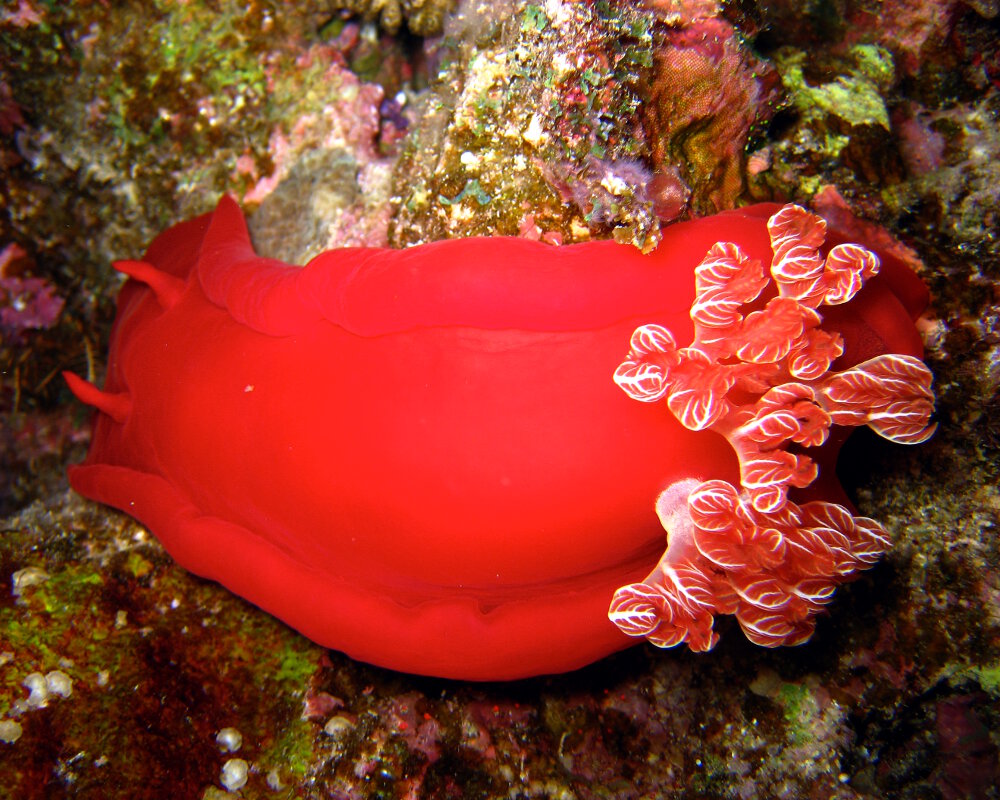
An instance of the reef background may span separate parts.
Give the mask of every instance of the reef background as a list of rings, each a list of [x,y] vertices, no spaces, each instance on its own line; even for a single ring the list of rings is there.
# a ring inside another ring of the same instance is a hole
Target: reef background
[[[3,0],[0,17],[0,797],[207,798],[226,796],[247,766],[243,798],[899,798],[956,800],[1000,797],[1000,493],[1000,9],[996,0],[936,0],[487,2],[207,0],[135,2]],[[266,254],[298,261],[333,245],[411,243],[481,233],[520,234],[556,243],[610,237],[644,248],[655,246],[659,223],[763,199],[794,200],[834,215],[847,209],[890,232],[932,290],[934,304],[922,324],[938,396],[938,432],[928,444],[908,449],[856,434],[841,459],[842,478],[862,513],[883,521],[897,543],[881,565],[841,590],[809,645],[773,651],[754,648],[733,625],[707,656],[640,646],[570,675],[492,686],[412,678],[359,664],[314,645],[232,595],[178,569],[149,534],[130,519],[77,497],[67,488],[65,465],[83,458],[89,417],[57,377],[70,368],[99,381],[119,278],[110,260],[138,257],[153,236],[172,222],[210,209],[222,191],[234,192],[249,211],[256,244]]]

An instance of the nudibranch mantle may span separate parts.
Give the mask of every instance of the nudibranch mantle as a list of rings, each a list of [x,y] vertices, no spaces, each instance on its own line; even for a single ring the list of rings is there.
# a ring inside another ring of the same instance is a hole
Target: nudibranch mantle
[[[763,205],[666,228],[659,248],[649,255],[609,241],[555,247],[517,238],[454,239],[401,250],[354,248],[326,252],[300,268],[256,256],[238,204],[224,196],[213,213],[174,226],[155,239],[142,260],[115,265],[130,276],[119,296],[103,390],[67,374],[73,392],[98,409],[89,456],[69,473],[76,491],[127,512],[146,524],[179,563],[256,604],[318,642],[366,662],[413,673],[478,680],[507,679],[574,669],[634,643],[635,628],[623,630],[609,619],[608,607],[617,590],[646,581],[663,552],[663,530],[652,503],[667,487],[694,479],[740,487],[742,463],[725,435],[688,427],[656,403],[635,403],[612,380],[635,329],[653,324],[679,341],[693,341],[700,330],[689,314],[696,295],[695,267],[718,241],[735,242],[746,259],[769,263],[773,254],[767,221],[779,208]],[[843,343],[838,370],[890,353],[916,361],[923,351],[912,322],[927,300],[922,284],[903,264],[885,258],[881,270],[848,302],[824,314],[822,330]],[[836,479],[823,475],[806,489],[843,501]],[[832,435],[815,459],[825,466],[834,459],[841,439]]]

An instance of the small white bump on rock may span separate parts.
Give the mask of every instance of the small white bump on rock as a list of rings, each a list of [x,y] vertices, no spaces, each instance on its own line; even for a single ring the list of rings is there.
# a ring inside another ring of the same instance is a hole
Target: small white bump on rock
[[[234,792],[240,789],[247,783],[249,768],[248,764],[244,759],[234,758],[226,761],[222,768],[220,776],[220,781],[225,788],[230,792]]]
[[[243,741],[242,735],[238,730],[232,727],[227,727],[218,731],[215,740],[220,749],[224,752],[236,753],[241,747]]]

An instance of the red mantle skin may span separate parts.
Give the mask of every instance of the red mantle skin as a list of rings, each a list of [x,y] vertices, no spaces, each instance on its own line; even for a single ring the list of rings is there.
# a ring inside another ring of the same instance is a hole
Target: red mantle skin
[[[76,491],[127,512],[145,524],[184,568],[224,585],[320,643],[357,659],[406,672],[474,680],[507,679],[574,669],[635,643],[608,620],[608,604],[616,589],[646,577],[663,552],[664,534],[652,503],[665,486],[692,477],[739,483],[739,464],[723,436],[686,429],[660,406],[633,402],[611,380],[636,327],[652,322],[670,329],[680,343],[692,337],[693,269],[715,242],[726,239],[767,264],[771,251],[765,223],[775,206],[758,206],[666,228],[659,248],[649,256],[609,241],[554,247],[517,238],[479,238],[439,242],[401,250],[353,248],[326,252],[301,269],[255,255],[237,203],[223,197],[214,213],[172,227],[154,241],[142,261],[116,265],[132,276],[120,293],[103,391],[69,374],[72,391],[98,408],[89,457],[69,472]],[[927,301],[924,287],[903,264],[883,257],[882,269],[849,304],[825,312],[823,328],[844,336],[842,368],[886,352],[921,356],[922,346],[912,323]],[[843,501],[830,469],[810,490]],[[821,463],[832,463],[840,440],[832,436]]]

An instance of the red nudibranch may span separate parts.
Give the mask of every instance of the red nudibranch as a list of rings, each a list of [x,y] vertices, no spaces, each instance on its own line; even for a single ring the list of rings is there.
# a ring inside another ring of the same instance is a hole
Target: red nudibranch
[[[927,301],[923,285],[900,261],[879,258],[859,245],[826,246],[823,220],[797,207],[757,206],[666,228],[659,248],[648,256],[608,240],[556,247],[516,238],[453,239],[401,250],[353,248],[325,252],[300,269],[255,255],[237,203],[224,197],[213,213],[172,227],[155,239],[143,259],[115,265],[131,277],[120,293],[103,391],[68,373],[71,390],[98,409],[89,455],[69,476],[77,492],[126,511],[147,525],[182,566],[228,587],[317,641],[362,660],[409,672],[470,679],[507,679],[577,668],[645,637],[659,646],[712,647],[714,615],[733,613],[750,638],[765,645],[802,642],[837,583],[872,563],[888,544],[881,527],[848,511],[831,467],[846,426],[866,424],[895,441],[918,442],[930,434],[931,383],[913,321]]]

